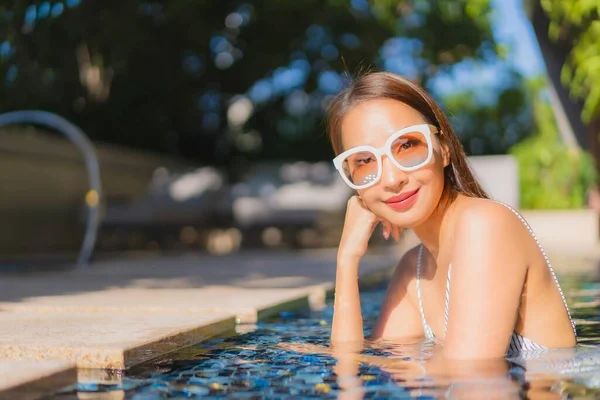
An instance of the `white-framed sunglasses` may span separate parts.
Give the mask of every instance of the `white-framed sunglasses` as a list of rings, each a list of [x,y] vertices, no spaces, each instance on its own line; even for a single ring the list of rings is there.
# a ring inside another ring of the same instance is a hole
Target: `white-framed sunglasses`
[[[343,152],[333,159],[334,166],[348,185],[355,190],[367,188],[378,182],[382,173],[382,157],[385,153],[395,166],[404,171],[411,171],[421,168],[431,160],[433,152],[432,135],[439,132],[438,128],[429,124],[422,124],[406,127],[392,134],[383,146],[379,148],[371,146],[358,146]]]

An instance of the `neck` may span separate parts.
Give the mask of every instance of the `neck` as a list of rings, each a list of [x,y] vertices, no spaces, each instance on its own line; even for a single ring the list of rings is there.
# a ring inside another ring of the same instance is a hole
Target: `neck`
[[[440,242],[445,233],[451,225],[450,221],[452,220],[454,205],[460,195],[453,195],[449,193],[444,195],[438,206],[427,220],[423,223],[413,228],[414,233],[433,256],[437,260],[440,249]]]

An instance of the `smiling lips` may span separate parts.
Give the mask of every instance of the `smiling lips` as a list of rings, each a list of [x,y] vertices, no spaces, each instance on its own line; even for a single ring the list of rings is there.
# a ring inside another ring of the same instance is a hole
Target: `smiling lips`
[[[388,206],[396,211],[405,211],[409,209],[415,202],[418,196],[419,189],[403,193],[402,193],[387,200],[385,202]]]

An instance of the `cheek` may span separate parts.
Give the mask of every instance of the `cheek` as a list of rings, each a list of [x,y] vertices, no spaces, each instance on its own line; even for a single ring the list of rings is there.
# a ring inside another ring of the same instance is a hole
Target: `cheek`
[[[435,163],[421,169],[417,171],[413,174],[413,178],[421,184],[421,185],[429,187],[434,187],[443,186],[444,182],[444,171],[442,166],[437,163]]]
[[[444,161],[443,157],[438,151],[434,152],[432,163],[418,171],[418,172],[422,173],[421,179],[423,180],[423,183],[428,183],[436,186],[440,185],[443,186],[445,178],[444,169]]]
[[[445,177],[443,168],[438,165],[433,165],[419,171],[414,175],[414,179],[419,182],[421,187],[420,194],[420,206],[428,210],[434,208],[439,201],[443,193]]]
[[[356,191],[356,193],[363,201],[367,208],[372,209],[372,206],[381,198],[381,194],[378,190],[378,184],[371,187],[363,190]]]

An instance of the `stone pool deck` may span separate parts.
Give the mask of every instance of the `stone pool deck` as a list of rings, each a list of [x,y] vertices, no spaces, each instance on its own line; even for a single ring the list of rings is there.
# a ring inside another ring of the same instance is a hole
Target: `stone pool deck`
[[[96,369],[120,370],[222,333],[235,331],[236,327],[250,327],[258,321],[283,311],[301,307],[321,308],[332,291],[335,275],[335,250],[315,251],[247,251],[219,257],[196,253],[182,256],[156,256],[141,254],[131,258],[99,261],[84,269],[60,269],[22,273],[3,273],[0,282],[0,399],[35,399],[42,390],[84,380],[81,372]],[[365,285],[383,282],[398,256],[388,249],[380,253],[367,256],[361,265],[361,281]],[[112,374],[99,373],[103,382]]]
[[[222,333],[235,331],[236,327],[249,328],[258,321],[285,310],[301,307],[321,308],[332,291],[335,277],[335,250],[312,251],[247,251],[219,257],[196,253],[182,256],[156,256],[141,254],[131,258],[99,261],[84,269],[61,269],[23,273],[3,273],[0,282],[0,399],[33,399],[52,389],[88,379],[106,381],[118,371]],[[386,279],[410,240],[405,240],[406,245],[366,256],[361,265],[361,283],[365,286],[381,283]],[[558,272],[565,270],[596,274],[600,248],[587,248],[576,261],[566,248],[549,251]]]

